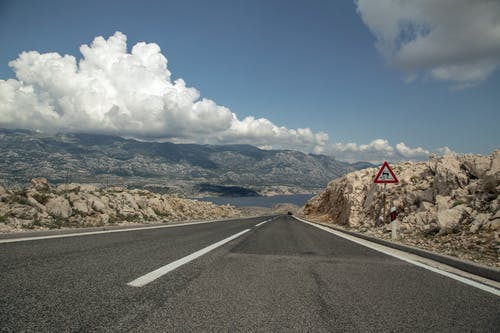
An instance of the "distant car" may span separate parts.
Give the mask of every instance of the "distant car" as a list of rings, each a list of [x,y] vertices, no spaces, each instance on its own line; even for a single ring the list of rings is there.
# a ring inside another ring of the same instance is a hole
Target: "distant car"
[[[287,215],[293,215],[293,214],[290,210],[289,212],[288,210]]]

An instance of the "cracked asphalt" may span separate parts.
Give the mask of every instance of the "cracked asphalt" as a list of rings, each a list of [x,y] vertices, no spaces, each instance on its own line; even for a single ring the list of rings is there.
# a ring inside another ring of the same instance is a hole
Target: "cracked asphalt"
[[[281,217],[257,227],[266,217],[154,229],[8,243],[0,243],[0,332],[403,332],[497,332],[500,325],[500,298],[494,295],[367,248],[308,225],[288,216]],[[246,229],[251,229],[247,233],[142,287],[130,287],[127,283],[147,273]]]

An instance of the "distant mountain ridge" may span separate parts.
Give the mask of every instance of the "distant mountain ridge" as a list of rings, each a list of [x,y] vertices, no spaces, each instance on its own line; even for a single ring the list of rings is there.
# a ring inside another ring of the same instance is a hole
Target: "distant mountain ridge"
[[[25,130],[14,130],[0,129],[0,180],[7,186],[27,184],[34,177],[44,177],[55,184],[73,181],[106,185],[123,185],[131,187],[148,188],[165,192],[192,195],[212,187],[207,185],[215,185],[219,190],[228,187],[233,191],[235,187],[248,188],[267,194],[300,193],[323,188],[331,180],[345,174],[370,165],[365,163],[357,165],[339,161],[330,156],[310,154],[289,150],[262,150],[250,145],[210,145],[145,142],[108,135],[67,133],[57,134],[46,134]]]

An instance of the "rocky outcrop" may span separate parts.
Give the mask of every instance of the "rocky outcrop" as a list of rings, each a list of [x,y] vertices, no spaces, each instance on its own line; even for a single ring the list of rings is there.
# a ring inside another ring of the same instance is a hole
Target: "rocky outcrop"
[[[57,217],[65,218],[69,218],[72,214],[72,208],[69,201],[65,198],[64,197],[56,196],[57,197],[50,198],[46,204],[45,208],[50,215]]]
[[[126,223],[143,223],[194,220],[192,219],[210,219],[230,217],[239,214],[232,206],[218,206],[208,202],[184,199],[168,195],[163,195],[143,190],[130,190],[120,187],[113,187],[102,189],[90,185],[74,184],[66,184],[54,187],[45,178],[34,178],[29,187],[19,190],[10,190],[0,187],[0,231],[13,231],[21,229],[43,229],[50,228],[100,226],[111,224]]]
[[[386,215],[389,214],[389,207],[396,207],[398,215],[400,240],[411,244],[465,258],[500,266],[500,218],[498,193],[500,192],[500,149],[487,156],[469,155],[462,156],[450,155],[439,157],[431,155],[427,162],[405,162],[392,167],[399,179],[399,184],[387,186],[387,196]],[[307,217],[388,238],[388,216],[383,216],[384,207],[382,186],[372,183],[378,169],[372,168],[348,174],[329,183],[326,189],[307,203],[301,212]]]

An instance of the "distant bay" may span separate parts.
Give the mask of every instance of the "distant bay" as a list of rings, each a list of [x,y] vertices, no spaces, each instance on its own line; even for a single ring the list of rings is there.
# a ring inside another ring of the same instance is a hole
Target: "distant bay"
[[[214,203],[218,205],[224,205],[228,204],[232,205],[236,207],[251,207],[253,206],[266,207],[270,208],[277,204],[283,203],[287,203],[292,204],[299,206],[303,206],[308,200],[314,196],[313,194],[294,194],[292,195],[279,195],[266,197],[264,196],[240,197],[212,197],[196,198],[196,200],[205,201],[209,201]]]

